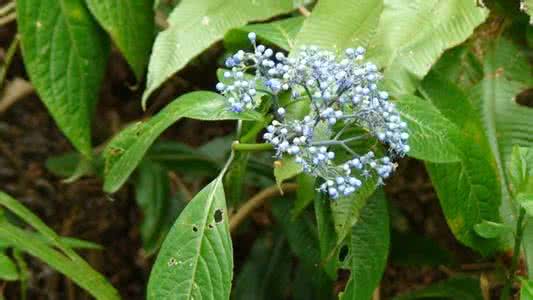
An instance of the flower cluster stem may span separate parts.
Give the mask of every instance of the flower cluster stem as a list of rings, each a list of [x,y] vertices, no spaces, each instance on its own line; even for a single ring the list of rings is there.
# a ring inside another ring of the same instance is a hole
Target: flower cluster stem
[[[235,151],[269,151],[274,149],[274,148],[271,144],[265,143],[248,144],[242,143],[234,143],[231,148]]]

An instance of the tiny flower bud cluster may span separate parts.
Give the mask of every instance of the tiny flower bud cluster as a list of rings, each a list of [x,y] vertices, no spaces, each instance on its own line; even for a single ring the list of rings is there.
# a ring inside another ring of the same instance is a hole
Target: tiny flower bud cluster
[[[347,196],[358,190],[362,185],[364,180],[371,176],[377,176],[379,184],[383,184],[383,180],[391,175],[395,168],[392,158],[403,156],[409,151],[407,125],[401,118],[394,104],[389,101],[389,94],[378,89],[378,83],[382,76],[379,72],[377,66],[369,62],[364,62],[365,48],[347,49],[340,59],[333,53],[314,46],[300,48],[297,56],[289,58],[280,52],[276,53],[271,49],[256,44],[256,34],[250,33],[249,38],[254,48],[253,52],[240,51],[227,59],[226,64],[232,70],[226,72],[225,77],[234,81],[228,85],[218,84],[217,89],[227,97],[232,111],[239,112],[245,109],[253,109],[257,104],[253,97],[256,93],[255,87],[261,85],[265,88],[264,92],[273,96],[276,120],[272,121],[263,137],[268,142],[273,145],[276,151],[276,157],[293,156],[296,162],[302,165],[304,172],[322,178],[324,183],[318,188],[334,199],[343,196]],[[285,92],[290,93],[293,101],[306,97],[310,100],[311,112],[301,120],[286,120],[284,107],[277,107],[278,94]],[[374,137],[388,147],[388,155],[377,159],[372,151],[362,155],[357,154],[349,147],[349,143],[362,138]],[[327,127],[330,133],[337,132],[336,136],[328,140],[319,140],[316,135],[316,129],[318,125]],[[335,163],[336,149],[348,152],[353,158],[339,165]],[[343,133],[351,127],[360,127],[367,133],[362,136],[352,136],[344,139]],[[252,69],[256,72],[251,80],[244,80],[244,72]]]

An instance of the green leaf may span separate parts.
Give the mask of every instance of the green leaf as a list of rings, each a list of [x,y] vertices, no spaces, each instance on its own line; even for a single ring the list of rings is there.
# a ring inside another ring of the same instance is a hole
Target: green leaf
[[[484,298],[480,286],[479,279],[463,276],[457,276],[452,278],[432,284],[432,285],[416,291],[407,293],[394,298],[394,300],[403,300],[426,299],[443,299],[454,300],[458,299],[465,300],[483,300]]]
[[[447,50],[433,67],[431,72],[437,73],[443,77],[455,83],[463,89],[471,88],[475,84],[479,82],[483,77],[483,68],[482,64],[468,45],[463,44],[454,48]]]
[[[4,252],[0,251],[0,280],[9,281],[14,281],[18,279],[19,279],[19,274],[17,268],[15,264],[10,257],[5,254]]]
[[[347,48],[361,46],[366,47],[377,29],[378,22],[383,9],[383,0],[320,0],[313,10],[311,15],[305,20],[301,30],[296,37],[295,48],[305,45],[315,45],[325,49],[341,51]]]
[[[339,298],[343,300],[352,299],[371,299],[375,289],[379,284],[386,265],[389,249],[390,232],[389,231],[389,217],[386,200],[383,191],[379,190],[374,198],[369,200],[361,212],[361,217],[353,227],[350,238],[348,242],[349,248],[349,252],[346,258],[350,267],[350,278],[344,291]]]
[[[301,164],[296,163],[293,158],[287,156],[279,160],[274,164],[274,174],[276,182],[279,187],[285,180],[292,178],[302,172],[302,168]]]
[[[145,159],[138,167],[138,174],[135,184],[135,199],[142,212],[143,216],[140,226],[140,232],[143,243],[143,248],[148,255],[154,254],[159,248],[171,226],[181,210],[182,210],[186,203],[180,196],[182,195],[178,192],[176,197],[170,196],[170,184],[166,169],[161,165]]]
[[[461,43],[469,37],[477,26],[483,23],[488,14],[488,10],[477,6],[475,1],[453,0],[446,1],[436,0],[385,0],[385,7],[381,16],[377,32],[369,47],[369,59],[385,68],[384,74],[386,90],[396,96],[410,94],[416,89],[418,82],[427,74],[431,67],[447,48],[451,48]]]
[[[521,282],[520,296],[520,300],[533,300],[533,281],[529,281],[525,279],[522,279]]]
[[[475,232],[482,237],[488,239],[492,239],[500,237],[505,234],[508,233],[512,232],[512,228],[501,223],[499,223],[483,220],[482,222],[475,225],[474,228]]]
[[[35,215],[16,200],[4,193],[0,191],[0,204],[37,230],[37,231],[48,240],[44,242],[41,237],[12,225],[4,220],[0,220],[1,224],[0,229],[0,240],[4,240],[15,247],[28,253],[42,260],[53,268],[66,275],[81,287],[86,290],[97,299],[119,299],[118,293],[106,280],[102,275],[97,272],[77,254],[60,240],[59,236]]]
[[[251,251],[236,279],[235,286],[232,299],[239,300],[255,299],[257,300],[284,299],[285,288],[290,285],[291,265],[292,258],[288,253],[290,252],[285,236],[278,234],[272,237],[268,235],[260,236],[253,244]]]
[[[314,206],[317,228],[319,243],[321,261],[327,274],[333,279],[336,278],[337,272],[337,263],[336,258],[331,254],[335,254],[335,248],[337,245],[337,235],[335,231],[334,223],[331,209],[328,202],[331,201],[325,196],[316,192],[314,200]]]
[[[182,143],[174,141],[168,141],[159,141],[153,144],[145,155],[145,159],[155,162],[167,169],[185,174],[211,176],[217,175],[221,167],[219,163],[206,154],[204,154],[201,148],[195,149]],[[220,150],[224,148],[217,148],[218,152],[222,152],[225,157],[226,153]],[[230,150],[230,144],[226,149]]]
[[[485,78],[470,91],[470,97],[474,105],[479,112],[493,155],[496,159],[502,185],[501,192],[503,201],[500,209],[500,213],[504,222],[509,225],[515,227],[518,215],[518,210],[512,203],[509,191],[509,179],[505,170],[510,161],[513,146],[533,147],[533,140],[529,137],[533,136],[533,110],[517,104],[515,100],[516,95],[531,85],[531,66],[527,59],[519,48],[503,37],[494,42],[484,58],[484,64]],[[533,276],[531,269],[533,265],[533,219],[530,217],[524,233],[524,247],[530,276]]]
[[[407,96],[395,102],[402,118],[408,125],[410,150],[409,155],[422,160],[434,162],[451,162],[459,160],[459,155],[457,147],[453,144],[451,137],[460,135],[458,128],[441,114],[432,104],[415,96]]]
[[[291,51],[295,44],[295,39],[301,27],[305,17],[292,17],[285,19],[267,23],[247,25],[239,28],[230,30],[224,37],[224,43],[227,49],[235,49],[244,47],[249,48],[249,42],[246,34],[250,32],[255,32],[261,41],[273,44],[287,51]]]
[[[193,58],[197,56],[217,41],[221,39],[228,30],[242,26],[251,21],[258,20],[264,20],[276,15],[289,12],[293,9],[292,1],[284,0],[267,0],[250,2],[237,0],[183,0],[173,11],[168,18],[169,28],[159,33],[154,44],[149,64],[146,89],[143,96],[143,107],[151,93],[175,73],[181,69]]]
[[[460,161],[452,163],[440,163],[426,162],[427,169],[434,185],[449,226],[457,239],[466,245],[484,253],[492,252],[501,246],[500,239],[489,240],[481,238],[474,230],[474,226],[484,221],[500,222],[500,215],[498,208],[502,202],[500,185],[498,181],[499,173],[496,161],[492,154],[480,120],[480,115],[471,104],[469,97],[455,85],[436,74],[432,73],[423,82],[420,89],[422,94],[448,119],[461,129],[460,135],[450,135],[450,142],[456,146],[460,153]],[[508,240],[508,235],[503,240]]]
[[[347,197],[342,197],[336,200],[331,201],[330,205],[335,227],[338,237],[338,243],[342,242],[351,231],[352,228],[356,223],[360,217],[361,210],[365,205],[367,201],[378,201],[374,199],[379,196],[374,192],[376,189],[376,177],[369,177],[363,184],[359,190]]]
[[[296,197],[294,207],[291,213],[293,219],[302,213],[313,200],[317,192],[316,191],[315,186],[316,178],[308,174],[300,173],[297,178],[298,189],[296,192]]]
[[[6,222],[2,222],[0,229],[0,239],[6,240],[12,244],[17,248],[22,250],[40,259],[51,267],[64,274],[70,279],[97,299],[120,299],[118,292],[108,283],[104,277],[93,269],[84,261],[78,256],[74,257],[65,254],[48,245],[40,239],[31,234],[21,229]]]
[[[87,9],[82,0],[22,0],[17,2],[17,16],[18,30],[21,36],[21,46],[25,66],[30,78],[40,97],[52,115],[59,127],[77,149],[87,157],[92,156],[91,141],[91,119],[98,96],[106,65],[109,49],[109,44],[104,32],[100,29]]]
[[[255,120],[261,119],[261,115],[256,112],[233,113],[228,110],[226,100],[221,95],[210,92],[200,91],[186,94],[176,99],[157,114],[147,121],[137,123],[127,128],[114,137],[104,150],[105,165],[104,180],[104,191],[111,193],[117,191],[124,183],[139,163],[151,145],[163,131],[181,118],[190,118],[202,120],[225,120],[232,119]]]
[[[163,244],[151,272],[147,290],[147,299],[228,299],[230,294],[233,268],[233,254],[228,222],[225,198],[222,183],[223,178],[222,174],[201,190],[189,203],[182,212],[174,224]]]
[[[518,195],[524,193],[533,193],[533,147],[528,148],[524,147],[516,146],[513,147],[509,165],[508,170],[508,174],[510,186],[509,189],[513,195]]]
[[[136,75],[137,79],[141,78],[148,63],[150,53],[155,30],[154,21],[153,0],[130,1],[112,0],[86,0],[89,8],[92,13],[101,25],[109,34],[117,46],[123,54]]]
[[[45,165],[48,171],[52,173],[57,176],[64,177],[71,177],[77,173],[80,169],[80,166],[90,162],[85,157],[78,153],[72,152],[71,152],[47,158]],[[95,156],[91,161],[93,168],[87,169],[84,175],[88,175],[93,173],[94,169],[103,169],[103,161],[101,156]]]
[[[519,205],[523,208],[530,217],[533,217],[533,193],[527,193],[529,194],[523,193],[519,193],[515,199]]]

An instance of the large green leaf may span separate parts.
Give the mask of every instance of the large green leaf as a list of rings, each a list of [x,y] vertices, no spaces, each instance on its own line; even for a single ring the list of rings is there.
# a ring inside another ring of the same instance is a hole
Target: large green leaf
[[[493,154],[497,161],[502,181],[502,204],[500,208],[500,213],[504,221],[514,228],[517,218],[517,208],[512,205],[508,189],[509,181],[506,170],[509,163],[513,146],[533,147],[533,110],[516,104],[516,95],[532,85],[531,66],[522,51],[509,41],[502,38],[496,41],[489,50],[484,59],[484,79],[472,89],[470,96],[481,117]],[[533,218],[530,218],[524,234],[524,246],[530,278],[533,274],[533,228],[532,224]]]
[[[92,13],[105,30],[109,33],[113,40],[124,55],[126,59],[136,75],[137,79],[141,78],[147,65],[155,32],[153,5],[153,0],[128,1],[116,0],[86,0],[89,8]]]
[[[416,89],[418,81],[422,79],[445,50],[461,43],[471,35],[474,29],[484,21],[489,11],[476,5],[476,1],[454,0],[443,1],[439,0],[385,0],[385,7],[381,16],[377,32],[369,47],[369,57],[385,69],[384,75],[387,89],[390,93],[397,96],[411,93]]]
[[[361,211],[361,217],[353,227],[351,233],[348,243],[348,253],[346,259],[350,269],[351,275],[343,293],[341,294],[340,299],[345,300],[349,299],[356,300],[370,300],[375,289],[379,284],[386,265],[389,249],[390,234],[389,229],[389,217],[386,200],[383,191],[379,190],[374,198],[370,200]]]
[[[451,163],[444,163],[426,162],[430,177],[434,185],[448,223],[452,231],[459,240],[465,244],[484,253],[494,251],[498,246],[498,240],[483,239],[474,231],[474,226],[485,221],[499,222],[500,220],[498,208],[501,202],[501,194],[497,164],[491,153],[478,113],[472,106],[468,97],[454,84],[435,74],[431,74],[422,83],[421,92],[431,102],[427,105],[433,105],[447,118],[462,130],[459,135],[449,135],[449,142],[453,143],[459,151],[460,161]]]
[[[101,83],[106,66],[109,44],[105,34],[94,20],[82,0],[22,0],[17,2],[17,13],[18,31],[21,36],[21,42],[22,52],[26,69],[35,88],[60,128],[78,150],[87,156],[91,156],[91,118],[99,92]]]
[[[0,240],[7,241],[7,243],[42,260],[53,268],[64,274],[80,286],[86,290],[97,299],[120,299],[118,293],[106,280],[102,275],[97,272],[77,254],[69,247],[64,244],[56,233],[28,209],[7,194],[0,192],[0,205],[5,207],[21,219],[38,231],[48,241],[43,241],[42,237],[26,231],[8,223],[6,220],[0,220]]]
[[[337,236],[335,229],[333,218],[328,197],[322,194],[316,193],[314,200],[314,207],[319,245],[321,261],[327,274],[332,278],[335,278],[337,273],[337,262],[334,256],[337,244]]]
[[[340,51],[350,47],[362,46],[366,47],[377,29],[378,22],[383,9],[383,0],[320,0],[313,10],[311,15],[306,19],[300,33],[296,36],[295,48],[305,45],[315,45],[325,49],[330,49]]]
[[[169,27],[158,35],[154,44],[148,70],[147,86],[143,96],[143,107],[151,93],[170,77],[181,69],[191,60],[217,41],[223,38],[224,34],[230,29],[242,26],[252,20],[264,20],[276,15],[288,12],[293,9],[292,1],[282,0],[243,1],[239,0],[184,0],[173,10],[168,19]]]
[[[415,96],[407,96],[395,102],[400,112],[402,120],[408,124],[410,150],[408,154],[411,156],[422,160],[434,162],[451,162],[459,160],[459,152],[457,148],[453,143],[452,138],[460,135],[458,128],[441,114],[433,105]]]
[[[112,139],[104,151],[105,164],[104,181],[104,191],[111,193],[117,191],[127,179],[139,163],[151,145],[159,136],[164,130],[181,118],[190,118],[202,120],[223,120],[232,119],[255,120],[261,119],[261,115],[256,112],[233,113],[229,111],[226,100],[221,95],[210,92],[205,92],[199,91],[186,94],[178,98],[168,105],[156,115],[147,121],[143,122],[139,122],[125,129]]]
[[[305,17],[293,17],[281,20],[265,23],[248,25],[229,31],[224,38],[224,43],[227,48],[234,49],[240,47],[249,47],[249,43],[247,37],[247,33],[251,32],[255,32],[260,40],[273,44],[287,51],[291,51],[295,45],[295,39],[301,27]]]
[[[480,286],[479,280],[461,275],[446,280],[435,283],[422,289],[399,296],[394,298],[394,300],[404,300],[427,299],[438,299],[455,300],[459,299],[464,300],[483,300],[484,298]]]
[[[162,246],[150,275],[147,294],[147,299],[228,299],[230,294],[233,268],[233,258],[224,191],[222,184],[223,175],[221,174],[207,186],[202,189],[191,201],[182,212],[174,224]]]
[[[371,197],[374,193],[376,189],[376,179],[374,175],[366,180],[358,191],[347,197],[342,197],[336,200],[332,200],[330,204],[335,227],[338,237],[338,243],[342,242],[351,231],[352,227],[357,222],[360,217],[360,211],[365,205],[367,201],[373,201],[376,196]]]

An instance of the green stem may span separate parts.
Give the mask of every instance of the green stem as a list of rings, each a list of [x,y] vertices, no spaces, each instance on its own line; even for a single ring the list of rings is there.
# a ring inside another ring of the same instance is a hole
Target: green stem
[[[522,208],[520,208],[519,216],[517,222],[516,226],[516,230],[512,260],[511,267],[509,271],[510,272],[501,293],[500,300],[506,300],[510,299],[510,294],[512,285],[515,279],[515,274],[517,270],[519,261],[521,244],[524,230],[523,222],[525,217],[526,211]]]
[[[232,150],[237,151],[268,151],[273,150],[273,146],[272,145],[267,143],[249,144],[234,143],[232,146]]]

